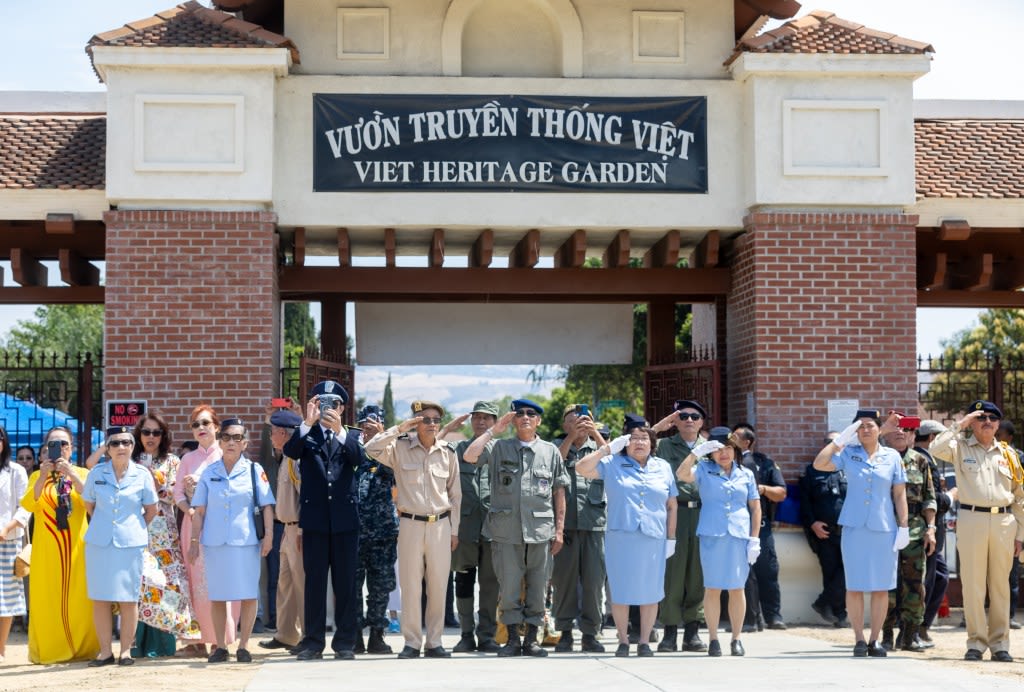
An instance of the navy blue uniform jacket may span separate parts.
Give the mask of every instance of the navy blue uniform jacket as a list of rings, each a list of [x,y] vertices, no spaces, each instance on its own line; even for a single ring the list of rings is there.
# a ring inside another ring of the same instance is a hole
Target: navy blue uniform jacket
[[[304,530],[332,533],[359,532],[357,471],[364,458],[364,453],[358,441],[359,430],[347,430],[342,440],[337,436],[332,440],[329,452],[324,446],[325,440],[322,428],[316,423],[305,437],[301,437],[298,428],[283,449],[285,455],[298,460],[301,478],[300,489],[299,526]]]

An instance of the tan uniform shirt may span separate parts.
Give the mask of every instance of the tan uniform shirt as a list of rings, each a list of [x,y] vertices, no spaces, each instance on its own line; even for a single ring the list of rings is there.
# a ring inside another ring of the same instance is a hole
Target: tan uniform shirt
[[[275,518],[279,521],[287,524],[297,522],[299,518],[299,492],[300,482],[297,462],[288,457],[284,456],[279,464],[276,491],[276,497]]]
[[[985,448],[973,436],[968,437],[959,428],[958,424],[954,423],[934,440],[929,449],[932,456],[952,464],[956,474],[959,502],[981,507],[1010,507],[1017,522],[1016,540],[1024,542],[1024,488],[1013,479],[1009,462],[1004,456],[998,442],[993,441],[991,447]]]
[[[367,455],[393,470],[396,478],[398,511],[420,515],[432,515],[450,511],[449,519],[451,524],[452,535],[457,535],[460,521],[461,486],[457,453],[446,443],[438,440],[429,448],[424,447],[415,433],[400,434],[397,425],[373,437],[365,446]]]

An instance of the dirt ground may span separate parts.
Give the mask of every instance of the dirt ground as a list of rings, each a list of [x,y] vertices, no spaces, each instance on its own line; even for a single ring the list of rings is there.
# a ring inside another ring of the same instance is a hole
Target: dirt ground
[[[282,652],[265,653],[252,642],[254,662],[250,664],[230,663],[209,666],[203,659],[143,659],[130,667],[110,666],[91,670],[84,662],[43,666],[30,664],[27,658],[27,636],[21,632],[12,632],[7,647],[6,661],[0,664],[0,690],[35,692],[48,689],[141,690],[152,692],[167,690],[197,692],[243,690],[256,673],[262,661],[287,656]],[[931,632],[937,646],[922,654],[895,652],[889,655],[919,658],[940,665],[957,667],[1019,680],[1024,686],[1024,630],[1012,631],[1011,651],[1016,660],[1011,665],[988,661],[969,663],[962,660],[965,648],[965,630],[957,626],[962,617],[956,609],[950,617],[941,621]],[[849,646],[852,650],[852,631],[824,626],[792,626],[786,633]],[[758,634],[745,634],[744,638],[752,648]],[[400,645],[400,635],[388,635],[392,646]],[[615,633],[606,629],[603,638],[608,643],[612,642]]]

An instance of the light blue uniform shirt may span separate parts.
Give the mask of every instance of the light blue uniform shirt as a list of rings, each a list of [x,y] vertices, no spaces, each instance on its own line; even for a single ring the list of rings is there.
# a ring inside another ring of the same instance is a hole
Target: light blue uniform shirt
[[[874,531],[895,532],[897,525],[892,493],[892,486],[907,483],[901,455],[893,449],[879,446],[874,458],[874,463],[869,463],[867,451],[860,444],[850,444],[831,457],[837,470],[845,471],[847,479],[847,495],[839,519],[839,524],[844,526],[869,529]]]
[[[255,465],[257,503],[262,507],[276,504],[265,472],[260,465],[243,456],[234,465],[229,476],[222,459],[215,461],[205,469],[196,487],[191,503],[192,507],[205,507],[201,541],[204,546],[230,545],[234,546],[255,545],[260,542],[255,533],[253,492],[250,466]]]
[[[148,542],[148,532],[143,513],[143,505],[153,505],[158,499],[151,472],[131,461],[120,481],[116,478],[112,463],[100,463],[89,472],[82,493],[83,501],[96,504],[84,538],[85,543],[97,546],[113,546],[119,548],[147,546]]]
[[[678,490],[669,462],[654,456],[648,458],[646,466],[642,466],[627,455],[619,455],[603,457],[596,466],[598,477],[603,480],[607,499],[607,531],[637,531],[654,538],[667,538],[667,499],[678,495]]]
[[[733,462],[731,473],[726,475],[715,461],[704,460],[696,464],[694,476],[696,484],[699,490],[702,503],[697,530],[697,536],[724,536],[728,535],[739,538],[749,538],[751,534],[751,521],[748,500],[759,500],[756,480],[753,473],[737,461]]]

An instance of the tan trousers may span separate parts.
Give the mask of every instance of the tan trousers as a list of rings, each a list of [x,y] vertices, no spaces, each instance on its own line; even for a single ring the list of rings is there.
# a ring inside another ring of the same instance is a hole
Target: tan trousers
[[[447,520],[429,523],[401,517],[398,538],[398,572],[402,606],[401,627],[405,645],[420,651],[423,644],[423,631],[422,622],[426,622],[426,648],[434,648],[442,645],[446,591],[451,562],[451,523]],[[422,621],[420,616],[422,610],[421,597],[424,577],[426,581],[427,598],[425,615]]]
[[[987,648],[993,652],[1009,650],[1009,613],[1010,595],[1008,577],[1012,564],[1016,522],[1012,513],[994,514],[963,510],[958,515],[956,532],[960,579],[962,583],[964,610],[967,629],[967,648],[984,652]],[[989,599],[989,607],[986,619],[985,601],[986,591]]]
[[[290,646],[296,646],[302,639],[302,621],[304,609],[304,586],[305,578],[302,557],[297,545],[298,525],[285,525],[280,547],[280,566],[277,590],[277,633],[274,637],[279,641]]]

